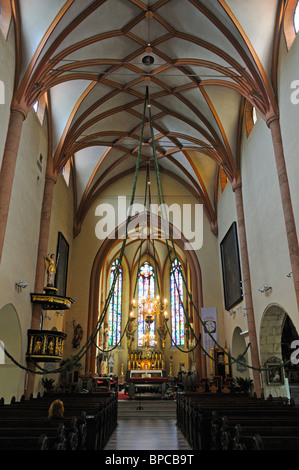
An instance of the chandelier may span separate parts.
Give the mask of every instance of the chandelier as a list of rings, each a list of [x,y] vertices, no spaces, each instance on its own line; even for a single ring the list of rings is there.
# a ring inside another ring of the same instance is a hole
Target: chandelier
[[[154,299],[149,296],[143,296],[137,304],[135,299],[133,299],[132,304],[132,311],[130,312],[130,316],[133,320],[134,316],[134,309],[137,309],[138,314],[143,316],[144,321],[145,325],[145,331],[142,338],[143,344],[144,347],[149,348],[152,343],[156,344],[155,335],[153,336],[150,329],[151,325],[154,321],[155,317],[159,315],[163,315],[164,319],[163,321],[160,320],[160,329],[163,324],[167,321],[167,310],[166,312],[167,305],[167,301],[165,298],[163,303],[158,295]]]

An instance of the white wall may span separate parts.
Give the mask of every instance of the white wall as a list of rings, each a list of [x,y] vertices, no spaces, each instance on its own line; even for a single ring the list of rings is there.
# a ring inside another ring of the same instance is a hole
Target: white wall
[[[241,167],[243,187],[243,197],[252,287],[253,300],[258,340],[260,340],[260,327],[263,315],[267,307],[271,304],[278,304],[286,311],[299,332],[299,318],[292,278],[286,277],[291,269],[285,226],[275,160],[270,130],[260,116],[249,137],[243,128],[241,154]],[[288,54],[282,39],[279,73],[279,87],[280,119],[287,167],[292,199],[297,228],[299,223],[298,154],[297,138],[299,125],[299,105],[292,104],[290,98],[291,91],[290,86],[292,80],[298,79],[299,41],[298,36]],[[233,221],[237,221],[234,195],[229,184],[223,192],[219,194],[219,243]],[[243,332],[247,328],[246,319],[241,310],[231,317],[226,312],[224,317],[226,337],[230,346],[232,343],[233,333],[236,327],[240,327]],[[269,284],[273,289],[268,293],[261,293],[258,289],[264,284]],[[243,301],[240,306],[245,306]]]

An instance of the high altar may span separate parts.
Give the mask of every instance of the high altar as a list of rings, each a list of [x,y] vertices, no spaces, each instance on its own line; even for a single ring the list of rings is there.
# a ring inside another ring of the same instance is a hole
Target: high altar
[[[131,351],[127,367],[127,374],[128,378],[133,376],[132,372],[134,371],[134,376],[145,377],[149,375],[154,378],[154,370],[158,377],[163,377],[166,375],[165,368],[164,352],[157,350],[150,351],[146,349]],[[146,373],[152,371],[151,375]]]
[[[149,393],[158,395],[166,393],[167,382],[171,381],[171,377],[166,377],[164,355],[162,351],[158,350],[152,350],[146,349],[131,351],[130,356],[128,361],[127,374],[128,393],[131,398],[135,397],[136,393],[140,396]]]

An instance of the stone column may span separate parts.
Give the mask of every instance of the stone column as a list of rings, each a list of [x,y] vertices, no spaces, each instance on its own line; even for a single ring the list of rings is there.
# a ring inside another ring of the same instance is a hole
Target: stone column
[[[40,224],[40,230],[38,248],[36,270],[34,293],[43,293],[45,277],[45,258],[47,254],[50,225],[54,187],[56,180],[53,170],[53,158],[49,156],[48,160],[46,173],[43,199],[42,204]],[[42,309],[40,304],[33,304],[32,309],[31,329],[40,330],[41,317]],[[33,373],[28,373],[27,385],[25,394],[26,398],[29,398],[30,394],[34,392],[34,387],[36,374],[34,373],[35,369],[34,364],[28,364],[28,368],[32,369]]]
[[[201,313],[200,303],[198,299],[198,286],[195,280],[195,275],[191,282],[192,282],[191,290],[192,294],[192,299],[195,306],[196,305],[197,313],[192,305],[193,326],[195,338],[195,343],[200,337],[200,344],[195,349],[195,360],[197,372],[199,378],[206,377],[207,375],[206,358],[201,346],[203,346],[202,325],[198,317]]]
[[[237,212],[239,241],[242,269],[243,287],[243,291],[246,308],[248,327],[250,346],[251,359],[253,370],[253,374],[254,388],[257,396],[260,397],[262,392],[260,377],[260,371],[256,370],[260,368],[258,345],[254,315],[252,295],[250,270],[248,252],[246,231],[244,209],[243,204],[242,185],[241,181],[237,180],[232,183],[232,188],[235,194],[236,208]]]
[[[54,188],[57,179],[53,171],[53,158],[49,156],[48,160],[46,172],[43,198],[41,211],[40,230],[37,258],[34,293],[43,293],[45,278],[45,258],[47,255],[48,245],[50,226]],[[41,307],[34,303],[33,308],[31,327],[33,329],[39,329],[41,312]]]
[[[0,261],[2,256],[4,242],[8,216],[9,209],[12,189],[19,146],[23,123],[27,115],[26,111],[22,106],[11,106],[10,118],[8,128],[1,169],[0,178]]]
[[[298,309],[299,311],[299,250],[296,226],[293,210],[287,173],[284,155],[280,124],[278,115],[275,115],[268,119],[267,124],[271,131],[273,145],[275,157],[282,202],[284,216],[285,220],[286,232],[291,264],[295,291]]]

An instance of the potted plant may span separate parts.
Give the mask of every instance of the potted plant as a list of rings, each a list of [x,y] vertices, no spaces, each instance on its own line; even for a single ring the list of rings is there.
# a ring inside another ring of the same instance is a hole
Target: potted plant
[[[245,395],[250,395],[251,392],[253,387],[253,380],[249,378],[237,377],[236,376],[234,386],[235,392],[243,393]]]

